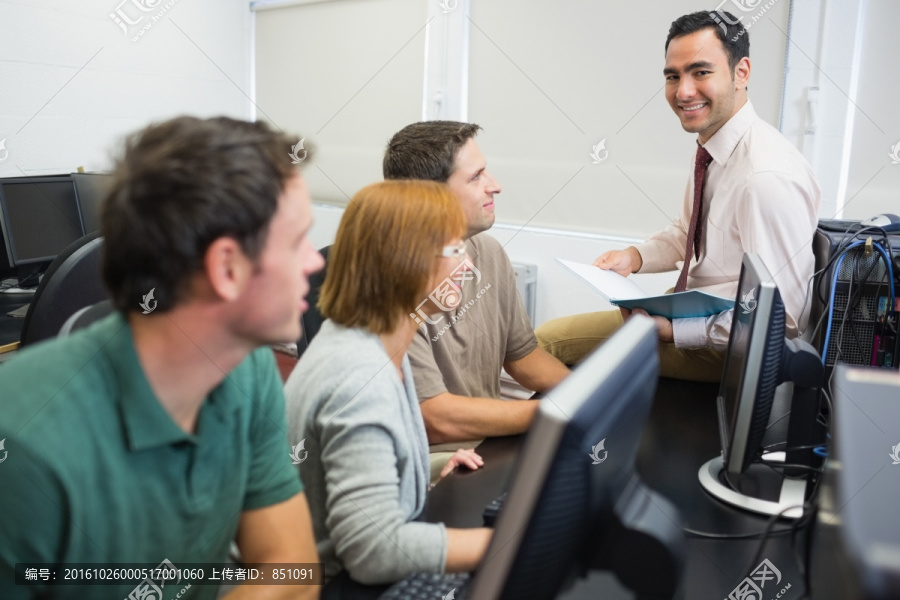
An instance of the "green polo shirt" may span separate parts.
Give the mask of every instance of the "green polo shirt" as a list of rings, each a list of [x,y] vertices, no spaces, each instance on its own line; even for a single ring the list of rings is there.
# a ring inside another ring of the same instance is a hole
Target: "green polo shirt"
[[[76,563],[186,563],[223,563],[243,511],[272,505],[291,498],[303,489],[291,460],[281,382],[270,349],[262,348],[249,355],[209,394],[200,410],[195,434],[184,433],[158,403],[137,359],[130,328],[122,316],[114,315],[68,337],[43,343],[0,365],[0,440],[5,439],[5,459],[0,464],[0,598],[7,600],[39,597],[123,600],[135,586],[59,587],[15,586],[12,572],[16,562]],[[181,599],[215,598],[216,586],[193,586]],[[173,599],[184,587],[168,584],[161,600]]]

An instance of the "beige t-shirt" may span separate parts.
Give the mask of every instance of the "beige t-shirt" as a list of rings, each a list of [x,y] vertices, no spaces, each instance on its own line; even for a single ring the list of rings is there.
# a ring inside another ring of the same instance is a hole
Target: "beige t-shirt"
[[[462,285],[462,297],[456,309],[423,318],[418,331],[408,351],[417,393],[420,402],[444,392],[462,396],[500,398],[500,372],[504,362],[524,358],[537,347],[537,341],[516,286],[515,275],[508,257],[499,242],[484,232],[467,240],[468,259],[473,267]]]

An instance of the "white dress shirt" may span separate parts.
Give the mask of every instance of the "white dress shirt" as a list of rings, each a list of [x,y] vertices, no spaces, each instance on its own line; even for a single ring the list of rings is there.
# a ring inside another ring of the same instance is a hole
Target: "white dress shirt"
[[[820,189],[811,167],[796,148],[778,131],[758,117],[749,101],[703,145],[714,159],[707,170],[703,196],[702,251],[699,260],[692,256],[686,287],[726,297],[736,297],[743,253],[756,252],[775,279],[786,308],[786,335],[796,338],[805,328],[808,315],[802,314],[807,297],[807,284],[814,271],[812,244],[821,203]],[[682,269],[693,202],[694,160],[693,156],[682,211],[671,225],[637,247],[643,260],[641,274]],[[733,310],[704,318],[674,319],[673,326],[675,345],[681,348],[709,347],[719,349],[727,348]]]

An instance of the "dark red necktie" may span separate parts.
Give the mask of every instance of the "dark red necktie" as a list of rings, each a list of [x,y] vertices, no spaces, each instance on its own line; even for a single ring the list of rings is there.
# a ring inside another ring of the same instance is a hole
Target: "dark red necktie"
[[[675,292],[685,291],[688,273],[692,254],[699,259],[701,248],[702,230],[703,226],[702,215],[703,210],[702,197],[705,176],[708,165],[712,162],[712,158],[708,151],[698,143],[698,148],[695,160],[694,173],[694,197],[693,208],[686,243],[684,264],[675,287]]]

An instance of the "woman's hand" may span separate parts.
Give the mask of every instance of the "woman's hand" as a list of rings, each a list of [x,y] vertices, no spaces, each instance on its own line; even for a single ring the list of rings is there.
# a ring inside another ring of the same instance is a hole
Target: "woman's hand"
[[[483,466],[484,462],[481,456],[471,449],[459,449],[448,461],[441,471],[440,478],[442,479],[459,466],[464,466],[471,470],[476,470]]]

